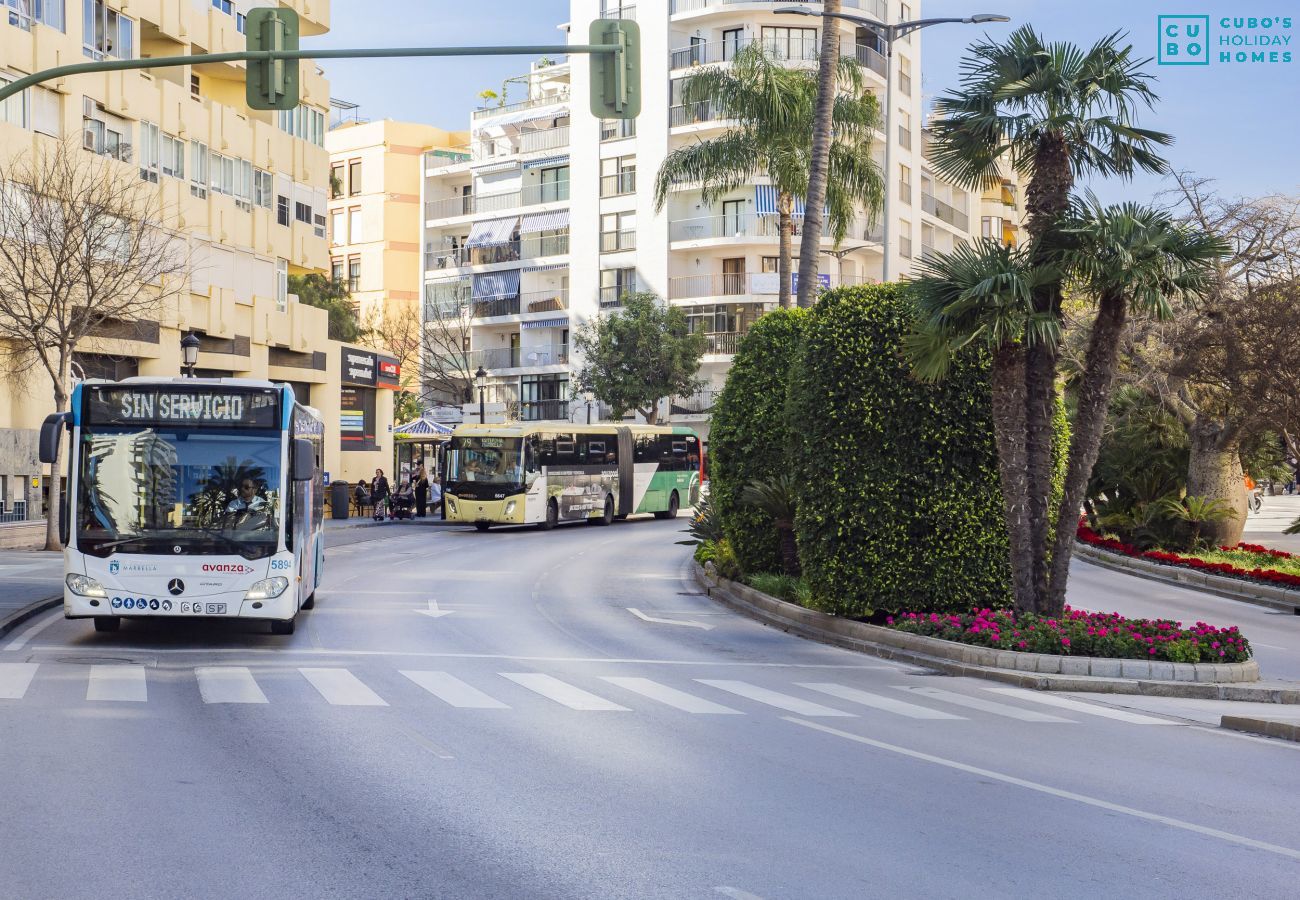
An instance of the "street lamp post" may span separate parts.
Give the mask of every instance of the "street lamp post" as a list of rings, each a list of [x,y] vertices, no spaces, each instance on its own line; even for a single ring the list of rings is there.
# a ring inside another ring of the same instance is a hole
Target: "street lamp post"
[[[484,394],[486,381],[488,374],[481,364],[474,375],[475,383],[478,389],[479,397],[479,402],[480,424],[485,424],[485,399]]]
[[[180,343],[185,377],[194,378],[194,368],[197,362],[201,341],[194,333],[190,332],[182,338]]]
[[[888,24],[864,16],[841,12],[837,13],[818,12],[804,7],[785,7],[774,10],[778,14],[812,16],[841,19],[870,30],[882,40],[885,50],[886,86],[884,182],[886,187],[884,201],[882,239],[882,283],[890,280],[890,240],[893,222],[892,209],[894,191],[891,185],[892,172],[893,120],[894,116],[892,48],[894,41],[922,28],[945,23],[980,24],[1010,21],[1010,17],[998,14],[977,14],[962,18],[951,17],[918,19]],[[830,23],[824,21],[823,28],[830,27]]]
[[[587,424],[590,425],[592,417],[592,403],[596,397],[592,391],[588,390],[583,392],[582,396],[586,403],[587,417]]]

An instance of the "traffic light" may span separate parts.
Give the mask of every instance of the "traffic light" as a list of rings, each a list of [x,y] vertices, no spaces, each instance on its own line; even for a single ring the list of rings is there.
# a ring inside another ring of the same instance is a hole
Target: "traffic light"
[[[300,89],[300,68],[297,60],[251,60],[247,62],[246,101],[249,108],[263,110],[292,110],[298,106]],[[245,23],[246,47],[248,51],[299,50],[299,20],[297,12],[287,8],[253,8],[248,12]]]
[[[597,19],[590,24],[590,44],[620,45],[624,50],[620,53],[590,53],[591,94],[590,103],[592,114],[598,118],[615,119],[630,119],[638,117],[641,106],[640,59],[640,32],[637,22],[623,19]]]

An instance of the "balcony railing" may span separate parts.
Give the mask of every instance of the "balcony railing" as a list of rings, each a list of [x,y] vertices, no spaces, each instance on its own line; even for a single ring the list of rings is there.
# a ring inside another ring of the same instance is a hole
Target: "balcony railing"
[[[740,297],[757,296],[768,302],[779,294],[779,273],[715,273],[708,274],[673,277],[669,279],[668,295],[670,300],[685,300],[718,297]],[[842,276],[831,274],[819,277],[830,287],[867,283],[871,280],[865,276]],[[797,270],[797,265],[792,267],[792,276]]]
[[[812,0],[671,0],[670,9],[671,14],[695,12],[711,8],[725,8],[736,3],[781,5],[783,6],[812,4]],[[867,12],[882,22],[886,22],[886,0],[842,0],[841,5],[843,9],[855,9]]]
[[[723,106],[719,103],[712,100],[670,107],[670,127],[675,127],[723,119]]]
[[[601,120],[600,137],[601,142],[632,137],[636,136],[636,119],[617,119],[613,120]]]
[[[485,247],[445,249],[425,252],[426,269],[430,271],[468,266],[487,265],[520,260],[520,242],[516,240],[505,244]]]
[[[425,202],[425,220],[448,218],[463,215],[493,213],[521,207],[557,202],[567,202],[570,198],[570,180],[564,180],[527,186],[523,190],[496,194],[462,196]]]
[[[569,421],[574,402],[569,400],[551,399],[547,400],[523,401],[519,402],[519,416],[521,421]]]
[[[877,73],[882,77],[887,77],[887,60],[881,53],[866,45],[856,44],[853,49],[859,64]]]
[[[900,251],[900,255],[905,258],[913,258],[911,237],[905,236],[901,236],[899,240]]]
[[[430,200],[425,202],[425,220],[448,218],[463,215],[469,215],[475,213],[475,197],[467,195],[437,200]]]
[[[922,210],[963,231],[969,230],[969,218],[968,214],[941,200],[929,193],[922,192]]]
[[[517,295],[508,297],[502,297],[482,298],[474,300],[472,304],[472,317],[477,318],[489,318],[503,316],[518,315],[520,311],[520,297]]]
[[[911,138],[911,130],[903,125],[898,125],[898,139],[900,147],[905,150],[910,150],[912,145]]]
[[[705,333],[706,343],[705,354],[736,354],[739,341],[746,332],[715,332],[713,333]]]
[[[568,344],[556,344],[528,347],[497,348],[473,351],[466,354],[468,365],[475,370],[479,365],[494,374],[500,370],[507,369],[568,364]]]
[[[900,181],[898,184],[898,197],[900,201],[911,205],[912,187],[910,182],[904,182]]]
[[[635,193],[637,180],[635,170],[600,177],[600,196],[604,198],[625,195]]]
[[[510,112],[520,111],[564,103],[570,99],[568,91],[564,91],[544,95],[517,102],[473,111],[473,120],[483,119]]]
[[[432,150],[424,152],[424,165],[426,171],[432,171],[472,161],[473,157],[469,146],[465,145],[452,148],[447,148],[443,150]]]
[[[756,38],[751,35],[742,38],[719,41],[699,42],[670,51],[670,65],[672,69],[681,69],[730,61],[743,49],[759,41],[768,55],[778,60],[814,63],[818,61],[820,52],[820,39],[798,37],[782,40]],[[874,71],[882,77],[886,76],[886,58],[873,48],[866,45],[857,44],[851,39],[842,40],[841,51],[842,56],[856,59],[859,64]]]
[[[610,19],[635,20],[636,5],[622,4],[615,2],[611,2],[602,6],[601,18]]]
[[[568,146],[570,142],[570,129],[568,125],[555,128],[521,133],[518,140],[518,153],[526,153],[563,148]]]
[[[775,216],[761,216],[751,213],[734,215],[711,216],[673,221],[670,225],[670,241],[681,241],[739,237],[779,238],[779,218]],[[794,220],[794,235],[802,235],[803,226],[801,217]],[[823,221],[822,236],[830,236],[829,222]]]
[[[636,230],[624,230],[614,232],[602,232],[600,236],[600,252],[616,252],[636,249]]]
[[[569,250],[569,235],[567,232],[553,235],[530,235],[521,240],[521,259],[528,259],[567,254]]]
[[[521,313],[535,313],[564,311],[568,309],[569,294],[567,289],[551,289],[546,290],[527,292],[521,295]]]
[[[599,287],[598,300],[601,309],[609,309],[621,307],[623,303],[623,298],[627,294],[636,292],[636,287],[629,285],[611,285]]]
[[[564,202],[570,200],[570,182],[567,178],[559,181],[555,181],[526,186],[522,192],[522,205],[527,206],[549,203]]]
[[[722,391],[706,390],[687,397],[675,397],[670,399],[670,415],[697,415],[710,413]]]

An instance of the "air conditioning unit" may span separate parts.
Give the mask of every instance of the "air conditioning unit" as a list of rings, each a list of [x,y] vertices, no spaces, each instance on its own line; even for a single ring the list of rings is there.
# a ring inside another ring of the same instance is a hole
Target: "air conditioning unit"
[[[83,149],[93,152],[96,152],[96,140],[94,132],[87,130],[83,130]]]

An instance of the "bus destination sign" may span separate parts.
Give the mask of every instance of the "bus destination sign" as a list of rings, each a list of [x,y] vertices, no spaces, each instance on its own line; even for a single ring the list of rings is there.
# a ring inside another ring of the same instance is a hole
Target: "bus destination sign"
[[[129,387],[98,387],[90,389],[87,412],[90,423],[103,424],[175,425],[182,424],[203,426],[275,428],[279,426],[279,396],[275,390],[248,391],[175,389],[170,387],[133,386]]]

